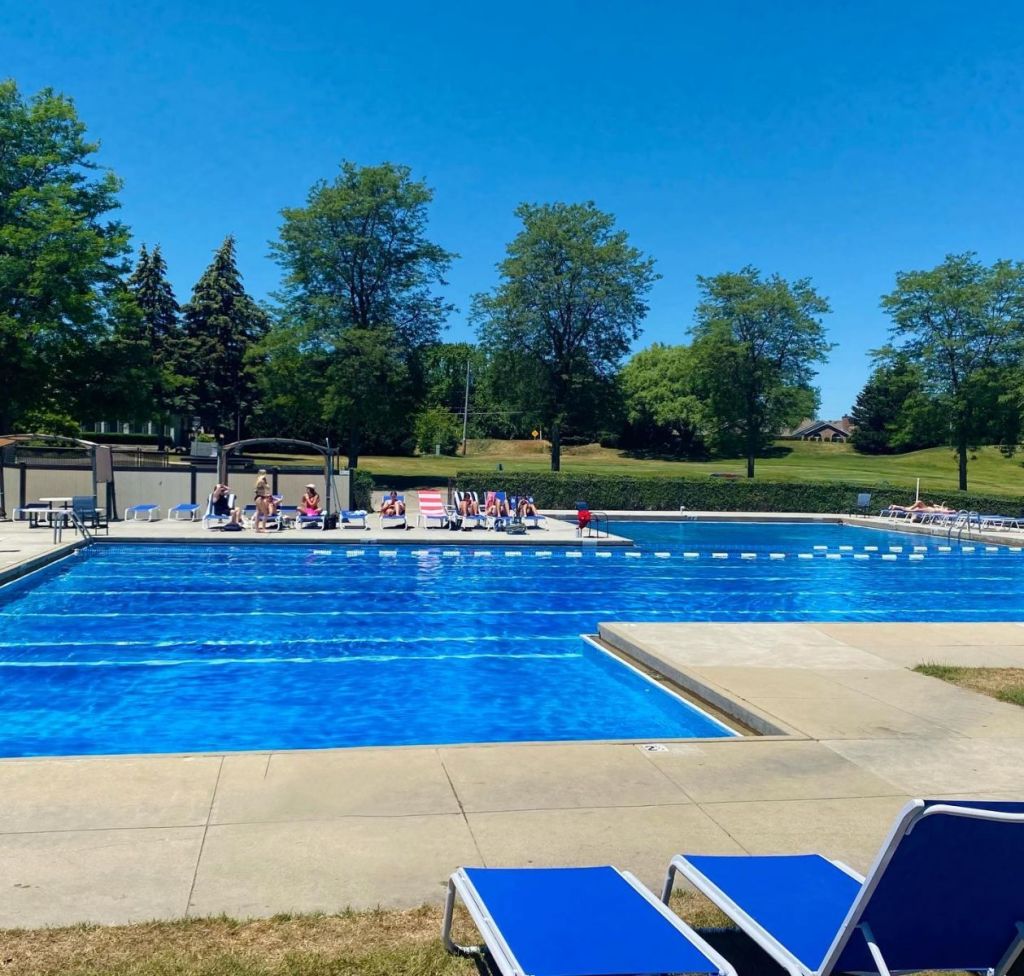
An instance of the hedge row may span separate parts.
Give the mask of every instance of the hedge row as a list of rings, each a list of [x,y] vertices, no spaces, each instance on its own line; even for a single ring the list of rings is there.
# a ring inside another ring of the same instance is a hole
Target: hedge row
[[[871,496],[869,510],[877,511],[891,503],[908,504],[914,500],[914,490],[885,484],[871,485],[836,482],[779,482],[755,480],[697,479],[554,473],[497,473],[461,472],[455,477],[459,488],[479,491],[502,491],[517,494],[531,494],[541,509],[573,509],[578,501],[585,501],[593,509],[651,511],[674,511],[683,506],[691,510],[777,512],[846,513],[856,511],[857,494],[868,492]],[[1020,515],[1024,509],[1024,499],[988,496],[951,491],[929,495],[928,501],[980,512]]]

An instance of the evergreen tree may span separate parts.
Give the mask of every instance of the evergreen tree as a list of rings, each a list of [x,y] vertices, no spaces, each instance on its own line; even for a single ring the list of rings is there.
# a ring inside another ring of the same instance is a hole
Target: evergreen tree
[[[186,358],[184,337],[179,318],[180,309],[167,278],[167,267],[158,245],[150,254],[143,244],[134,273],[128,278],[128,287],[139,313],[130,337],[142,342],[148,351],[153,372],[151,383],[153,411],[153,419],[159,421],[158,446],[161,451],[165,446],[165,427],[172,418],[188,411],[191,406],[189,394],[191,384],[182,373]]]
[[[213,260],[194,287],[191,299],[183,309],[185,332],[189,344],[190,374],[197,402],[196,411],[205,429],[229,439],[241,437],[258,401],[255,372],[249,352],[270,328],[267,315],[245,291],[236,262],[234,238],[229,235],[216,252]]]
[[[856,451],[866,454],[891,454],[936,446],[947,439],[948,423],[943,422],[940,406],[926,394],[921,370],[903,358],[897,357],[890,363],[884,363],[876,368],[857,397],[851,415],[855,429],[849,441]]]

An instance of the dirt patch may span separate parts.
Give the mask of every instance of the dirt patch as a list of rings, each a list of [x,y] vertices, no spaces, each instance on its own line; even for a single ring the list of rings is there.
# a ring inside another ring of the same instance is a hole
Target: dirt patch
[[[923,664],[914,668],[916,672],[941,679],[967,689],[981,693],[997,699],[1024,707],[1024,668],[997,668],[963,667],[934,664]]]

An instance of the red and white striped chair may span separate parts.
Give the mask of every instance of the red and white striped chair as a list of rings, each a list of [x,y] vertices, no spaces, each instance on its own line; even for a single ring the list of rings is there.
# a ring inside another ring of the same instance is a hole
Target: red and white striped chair
[[[439,491],[418,491],[419,509],[417,519],[417,524],[425,528],[435,527],[444,528],[449,525],[449,516]]]

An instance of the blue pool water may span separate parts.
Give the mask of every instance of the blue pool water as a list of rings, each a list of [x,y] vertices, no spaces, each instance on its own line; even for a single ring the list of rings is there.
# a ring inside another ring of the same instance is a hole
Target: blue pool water
[[[729,734],[710,719],[579,638],[605,620],[1023,620],[1024,553],[949,545],[944,540],[842,526],[621,523],[615,529],[637,540],[636,550],[564,550],[384,547],[99,545],[0,591],[0,673],[5,697],[0,749],[2,756],[302,748],[354,745],[715,736]]]

